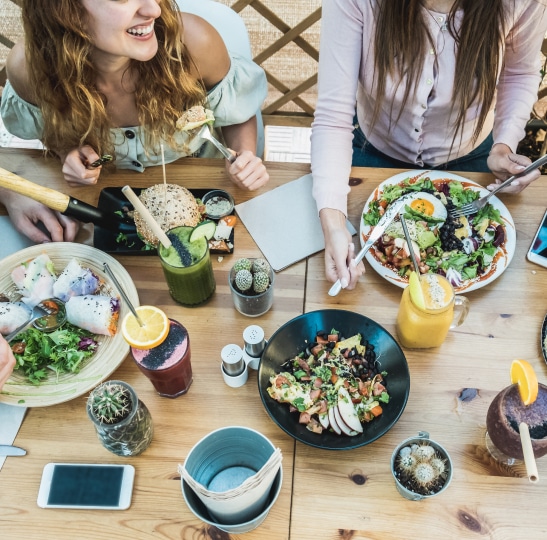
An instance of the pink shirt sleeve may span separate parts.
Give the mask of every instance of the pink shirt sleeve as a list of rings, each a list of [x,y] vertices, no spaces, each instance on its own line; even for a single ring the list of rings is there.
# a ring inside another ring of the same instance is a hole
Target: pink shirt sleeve
[[[443,14],[432,12],[425,19],[436,45],[427,52],[421,77],[416,83],[416,93],[410,97],[397,123],[392,123],[386,107],[373,128],[371,118],[375,102],[373,44],[375,29],[374,5],[377,0],[324,0],[321,33],[317,105],[312,130],[311,164],[314,181],[313,193],[319,210],[326,208],[337,209],[347,215],[348,182],[351,170],[353,118],[356,111],[360,126],[368,140],[379,150],[397,159],[421,166],[435,166],[469,153],[473,148],[472,137],[478,110],[477,103],[469,110],[460,144],[452,148],[452,134],[448,128],[455,116],[451,109],[455,62],[455,42],[442,23]],[[497,90],[497,103],[493,104],[476,145],[480,144],[493,128],[495,142],[503,142],[514,149],[524,134],[523,130],[537,96],[540,74],[539,50],[547,27],[545,0],[508,2],[509,11],[504,63]],[[403,85],[390,85],[387,89],[387,100],[398,112],[404,90]],[[461,24],[462,12],[457,12],[456,25]]]

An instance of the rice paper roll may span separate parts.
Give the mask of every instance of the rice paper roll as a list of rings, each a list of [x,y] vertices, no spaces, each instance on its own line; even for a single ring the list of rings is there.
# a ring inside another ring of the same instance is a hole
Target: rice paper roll
[[[53,286],[53,295],[66,303],[71,297],[76,296],[92,295],[97,292],[100,285],[100,278],[92,272],[89,268],[83,268],[76,259],[72,259],[67,265],[55,282]]]
[[[0,334],[6,335],[12,332],[29,320],[31,316],[31,309],[23,303],[19,302],[0,302]]]
[[[53,263],[47,254],[43,253],[34,259],[25,262],[16,267],[11,274],[12,279],[22,296],[21,300],[26,304],[33,307],[41,301],[45,299],[53,297],[53,285],[56,279],[55,269]]]
[[[96,334],[112,336],[116,333],[120,309],[120,304],[119,299],[107,296],[99,295],[85,295],[83,296],[74,296],[69,299],[65,306],[66,308],[67,320],[72,324]]]

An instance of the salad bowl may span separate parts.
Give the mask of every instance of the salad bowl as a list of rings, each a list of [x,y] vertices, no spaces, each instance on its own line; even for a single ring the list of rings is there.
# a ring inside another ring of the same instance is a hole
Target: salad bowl
[[[468,292],[484,287],[499,277],[510,264],[516,249],[516,230],[514,222],[507,208],[497,197],[493,196],[489,201],[490,206],[499,213],[503,230],[504,239],[496,249],[491,261],[477,277],[469,278],[461,277],[458,273],[458,279],[452,283],[457,293]],[[363,246],[373,227],[365,221],[364,216],[370,214],[376,201],[381,201],[386,188],[391,189],[407,179],[415,177],[418,182],[429,177],[435,188],[439,188],[444,184],[449,186],[453,182],[461,183],[464,190],[474,190],[480,198],[491,193],[475,182],[454,174],[441,171],[423,171],[418,170],[400,173],[389,178],[380,184],[371,195],[365,204],[360,225],[360,239]],[[408,279],[400,275],[395,267],[388,263],[383,263],[373,247],[365,256],[368,262],[375,271],[386,280],[402,288],[406,287]],[[437,209],[446,217],[449,213],[443,203],[425,192],[436,208],[432,209],[433,217],[440,217],[439,230],[442,225],[442,216],[436,216]],[[401,191],[402,197],[408,198],[409,205],[413,198],[413,192],[406,188]],[[467,255],[462,249],[453,254],[463,256]],[[421,192],[419,196],[424,195],[423,190],[415,190]],[[392,203],[399,199],[394,199]]]
[[[404,353],[394,338],[381,326],[369,318],[358,313],[344,310],[326,309],[306,313],[291,320],[278,329],[270,338],[263,352],[258,371],[258,389],[266,411],[275,423],[286,433],[302,443],[322,449],[333,450],[347,450],[356,448],[372,443],[390,430],[398,421],[406,406],[410,388],[410,376],[409,369]],[[321,434],[312,432],[299,422],[299,413],[290,411],[288,403],[280,403],[272,398],[268,392],[271,378],[284,370],[282,366],[286,361],[293,358],[306,349],[307,343],[311,342],[318,331],[335,329],[347,337],[360,334],[374,346],[379,370],[386,373],[385,382],[390,401],[383,405],[383,413],[369,422],[363,424],[363,432],[352,436],[338,434],[326,428]]]
[[[129,352],[129,346],[119,330],[113,336],[101,335],[95,337],[99,344],[96,353],[84,361],[83,366],[78,373],[65,373],[57,375],[53,370],[39,385],[32,384],[24,374],[14,371],[0,392],[0,402],[27,407],[37,407],[54,405],[68,401],[86,393],[114,372],[126,357]],[[54,242],[46,244],[31,246],[6,257],[0,261],[0,293],[14,301],[20,300],[10,272],[22,263],[33,259],[46,252],[53,264],[58,276],[72,259],[76,259],[82,267],[89,268],[101,281],[100,293],[117,298],[117,290],[110,278],[105,272],[103,264],[107,263],[135,307],[139,305],[138,293],[130,275],[118,261],[109,255],[93,247],[83,244],[64,242]],[[129,311],[129,306],[124,302],[120,302],[120,322]]]

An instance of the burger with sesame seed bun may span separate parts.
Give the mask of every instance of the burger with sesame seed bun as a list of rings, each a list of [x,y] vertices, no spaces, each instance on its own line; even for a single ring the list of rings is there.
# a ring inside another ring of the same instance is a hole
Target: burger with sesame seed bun
[[[157,184],[143,190],[138,197],[152,215],[163,231],[167,231],[175,227],[182,226],[195,227],[201,219],[201,214],[195,198],[190,191],[182,186],[174,184]],[[148,244],[157,247],[158,239],[138,212],[134,212],[134,219],[138,235]]]

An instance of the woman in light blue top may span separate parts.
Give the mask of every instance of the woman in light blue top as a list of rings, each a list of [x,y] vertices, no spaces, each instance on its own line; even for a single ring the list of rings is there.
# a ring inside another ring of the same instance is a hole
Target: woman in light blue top
[[[177,120],[190,108],[201,105],[213,111],[216,127],[237,157],[233,163],[226,162],[227,175],[242,188],[257,189],[268,181],[269,176],[260,158],[256,156],[257,129],[255,116],[266,96],[267,88],[263,70],[250,60],[228,53],[220,35],[209,23],[197,16],[179,12],[172,0],[24,0],[22,6],[26,40],[12,49],[7,62],[8,81],[2,95],[1,114],[7,130],[23,139],[41,139],[48,151],[60,157],[64,175],[69,185],[96,184],[102,168],[89,166],[103,154],[114,155],[116,167],[143,171],[145,167],[161,164],[161,147],[166,163],[190,155],[213,156],[212,150],[194,135],[176,128]],[[6,206],[17,229],[36,242],[73,240],[77,231],[77,223],[35,202],[5,190],[0,190],[0,199]],[[49,236],[34,225],[38,220],[44,224]]]

